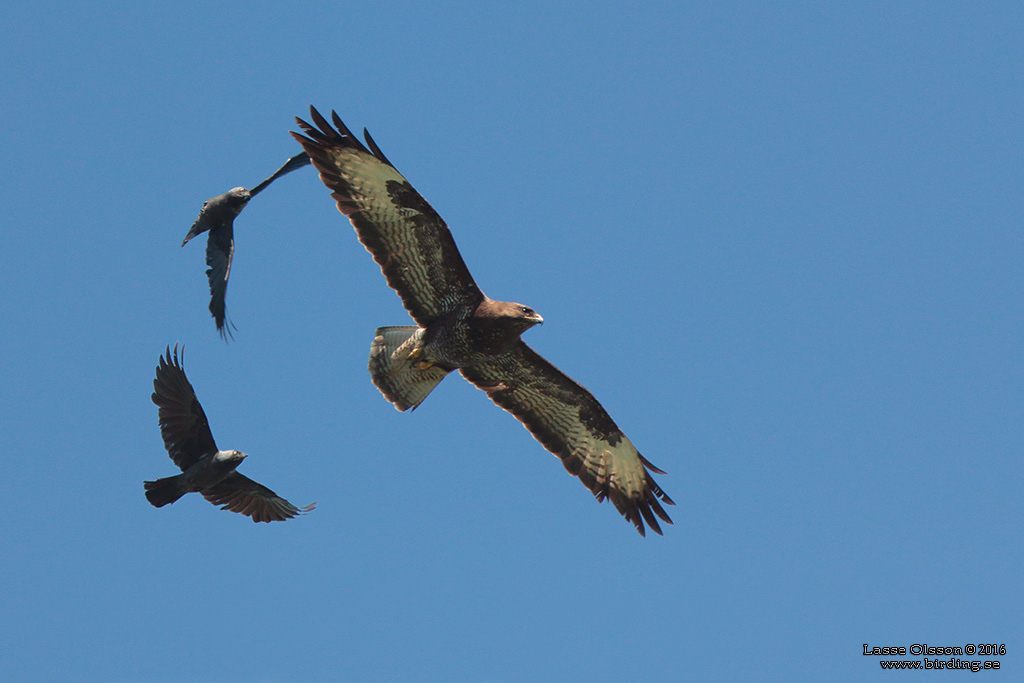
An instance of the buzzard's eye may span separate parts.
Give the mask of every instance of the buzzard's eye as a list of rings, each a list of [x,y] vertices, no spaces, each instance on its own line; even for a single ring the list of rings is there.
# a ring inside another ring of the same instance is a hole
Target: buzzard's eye
[[[534,312],[531,308],[523,306],[522,308],[521,306],[521,312],[525,314],[531,314]]]

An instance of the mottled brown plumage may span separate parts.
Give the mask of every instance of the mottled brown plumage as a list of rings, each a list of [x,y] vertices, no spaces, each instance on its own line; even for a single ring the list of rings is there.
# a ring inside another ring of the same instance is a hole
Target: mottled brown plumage
[[[311,106],[312,124],[296,119],[305,134],[293,133],[313,162],[341,212],[349,218],[357,235],[418,325],[377,328],[369,363],[372,381],[398,410],[415,409],[447,374],[455,369],[519,421],[602,501],[607,497],[643,536],[646,523],[660,535],[659,520],[672,523],[660,503],[674,504],[653,480],[652,473],[664,474],[641,456],[592,394],[533,351],[519,338],[523,332],[544,320],[527,305],[488,299],[473,280],[443,219],[393,166],[365,130],[365,147],[332,111],[333,126]]]

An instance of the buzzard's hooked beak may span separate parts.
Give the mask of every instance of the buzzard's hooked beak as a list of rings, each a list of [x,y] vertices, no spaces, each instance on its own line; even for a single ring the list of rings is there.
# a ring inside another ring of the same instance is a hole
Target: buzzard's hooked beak
[[[543,325],[544,321],[543,317],[535,313],[528,317],[535,324],[539,325]]]

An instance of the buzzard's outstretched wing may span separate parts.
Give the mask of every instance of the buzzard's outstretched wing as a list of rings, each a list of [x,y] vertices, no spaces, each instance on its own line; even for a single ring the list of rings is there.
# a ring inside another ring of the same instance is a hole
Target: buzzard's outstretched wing
[[[653,479],[652,473],[665,474],[641,455],[591,393],[559,370],[521,341],[514,350],[495,359],[459,369],[465,378],[486,392],[495,403],[515,416],[547,450],[560,457],[567,471],[577,476],[599,501],[609,498],[624,517],[635,525],[641,535],[645,535],[644,520],[657,533],[662,534],[657,518],[672,523],[658,500],[670,505],[674,504]]]
[[[483,300],[483,295],[472,278],[443,219],[390,163],[368,134],[364,132],[369,149],[353,135],[336,114],[332,111],[333,127],[311,106],[311,115],[316,127],[300,119],[295,119],[306,134],[292,133],[309,155],[323,182],[330,189],[340,211],[349,218],[361,242],[381,268],[389,284],[400,296],[406,309],[421,327],[458,306],[477,303]]]
[[[312,510],[316,503],[300,508],[280,497],[268,488],[235,471],[218,484],[203,491],[202,495],[212,504],[222,506],[223,509],[249,516],[255,522],[283,521]]]
[[[172,355],[168,346],[165,356],[161,357],[156,372],[152,400],[158,407],[159,423],[165,446],[173,462],[183,471],[192,465],[201,457],[217,450],[207,419],[194,391],[183,370],[178,358],[177,344]]]

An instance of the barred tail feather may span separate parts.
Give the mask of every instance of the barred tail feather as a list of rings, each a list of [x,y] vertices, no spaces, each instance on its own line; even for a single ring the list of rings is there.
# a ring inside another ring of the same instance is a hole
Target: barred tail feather
[[[438,365],[429,365],[419,361],[422,345],[423,329],[416,326],[389,326],[376,329],[368,365],[373,383],[390,402],[400,411],[415,409],[451,370]]]

